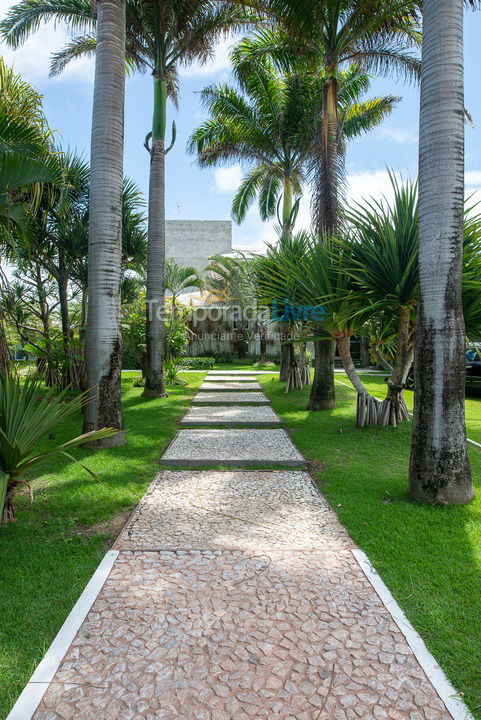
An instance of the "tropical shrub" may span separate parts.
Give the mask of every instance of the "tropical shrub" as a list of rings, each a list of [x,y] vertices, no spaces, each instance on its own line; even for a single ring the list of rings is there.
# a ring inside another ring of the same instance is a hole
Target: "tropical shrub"
[[[68,450],[79,445],[99,440],[114,435],[117,431],[112,428],[106,428],[81,435],[41,452],[36,451],[37,444],[45,435],[60,424],[69,416],[77,412],[88,401],[86,392],[66,402],[66,395],[68,388],[58,393],[49,392],[45,394],[40,392],[40,380],[30,377],[22,384],[19,378],[6,375],[0,378],[0,511],[2,524],[14,518],[13,498],[18,485],[25,485],[32,495],[30,484],[24,479],[24,475],[45,459],[59,452],[74,461]],[[93,475],[83,464],[79,463],[86,470]]]
[[[178,373],[182,370],[183,366],[182,361],[178,358],[173,357],[164,361],[164,374],[167,385],[182,385],[186,384],[178,378]]]
[[[193,369],[204,370],[208,370],[213,368],[215,364],[215,358],[206,356],[204,357],[183,357],[181,361],[184,368]]]

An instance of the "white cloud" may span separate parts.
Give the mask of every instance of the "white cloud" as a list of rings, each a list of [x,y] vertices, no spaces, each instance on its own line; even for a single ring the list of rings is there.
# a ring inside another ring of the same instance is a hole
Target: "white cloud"
[[[481,188],[481,171],[467,171],[465,174],[465,184],[467,188]]]
[[[48,77],[51,55],[62,48],[71,37],[63,24],[49,24],[44,25],[16,50],[12,49],[0,42],[0,52],[7,64],[11,66],[29,82],[33,84],[37,84],[49,81]],[[83,58],[70,63],[62,74],[49,82],[62,83],[66,81],[90,85],[93,83],[94,71],[94,58]],[[12,4],[12,0],[0,0],[0,18],[4,17],[8,9]]]
[[[399,128],[381,127],[379,130],[380,137],[388,139],[401,144],[410,143],[418,143],[418,135],[411,130],[404,128]]]
[[[182,66],[179,73],[183,76],[194,77],[203,77],[213,75],[222,72],[227,72],[230,68],[229,52],[235,41],[231,36],[218,42],[214,50],[212,58],[203,65],[197,61],[187,66]]]
[[[239,187],[242,177],[242,171],[240,166],[238,165],[228,168],[218,168],[215,172],[215,185],[213,189],[220,193],[228,193],[235,192]]]

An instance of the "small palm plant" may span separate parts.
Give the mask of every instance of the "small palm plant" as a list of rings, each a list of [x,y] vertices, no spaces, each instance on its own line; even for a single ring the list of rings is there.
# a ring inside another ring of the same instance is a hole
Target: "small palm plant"
[[[55,454],[60,453],[74,460],[68,452],[71,448],[114,435],[117,431],[112,428],[105,428],[78,436],[64,443],[40,452],[36,451],[37,443],[49,432],[60,424],[69,416],[77,412],[87,402],[87,393],[66,402],[65,397],[68,388],[57,394],[52,393],[44,394],[40,392],[40,380],[35,378],[27,378],[22,386],[19,378],[5,375],[0,380],[0,523],[6,523],[14,518],[13,498],[16,490],[21,483],[31,491],[29,483],[24,479],[24,475],[40,462]],[[81,463],[82,467],[95,477],[93,473]]]

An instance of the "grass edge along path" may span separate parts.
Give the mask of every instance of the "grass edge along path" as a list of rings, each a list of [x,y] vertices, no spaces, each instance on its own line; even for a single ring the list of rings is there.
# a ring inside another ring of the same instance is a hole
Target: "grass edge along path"
[[[357,545],[366,553],[399,604],[455,687],[461,692],[474,717],[481,720],[481,557],[481,449],[469,446],[477,497],[473,503],[465,507],[426,506],[410,501],[407,495],[407,484],[411,429],[410,423],[398,428],[374,427],[359,429],[355,426],[355,393],[347,387],[336,384],[337,406],[335,410],[310,413],[305,410],[308,388],[287,394],[275,376],[262,376],[260,381],[276,412],[280,415],[297,447],[310,462],[311,474]],[[383,398],[382,388],[372,388]]]
[[[18,521],[0,529],[0,718],[5,718],[101,560],[159,469],[160,456],[177,431],[178,421],[186,410],[206,372],[180,375],[189,385],[168,387],[168,399],[146,400],[141,398],[142,387],[133,387],[133,373],[123,377],[122,394],[127,443],[124,447],[95,451],[79,448],[71,453],[98,474],[102,482],[96,481],[78,465],[61,456],[54,456],[37,468],[33,476],[34,504],[30,503],[27,493],[21,493],[16,502],[18,514]],[[81,431],[81,414],[67,420],[51,438],[44,441],[45,448]]]

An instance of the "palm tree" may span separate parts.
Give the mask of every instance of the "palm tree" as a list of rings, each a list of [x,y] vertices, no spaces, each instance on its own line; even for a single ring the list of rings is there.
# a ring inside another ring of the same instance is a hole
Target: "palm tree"
[[[91,174],[89,208],[89,262],[88,271],[89,305],[85,351],[87,384],[90,389],[90,401],[86,406],[84,416],[84,431],[88,432],[106,426],[114,427],[119,431],[115,436],[95,442],[96,448],[124,444],[122,408],[120,393],[122,340],[120,322],[120,281],[122,234],[122,205],[125,73],[124,69],[125,49],[125,0],[102,0],[97,6],[95,81],[93,103],[90,168]]]
[[[195,267],[187,266],[182,266],[176,263],[174,259],[168,259],[165,265],[165,289],[171,292],[172,305],[174,306],[179,295],[189,288],[195,288],[202,291],[204,284],[200,274]]]
[[[324,101],[324,79],[322,67],[315,73],[305,67],[281,74],[265,54],[257,58],[255,63],[249,61],[254,46],[246,39],[232,53],[234,68],[241,90],[224,85],[207,87],[202,94],[202,99],[211,116],[191,136],[188,147],[191,152],[196,152],[200,166],[210,166],[222,163],[246,163],[250,166],[233,201],[232,210],[234,219],[241,223],[254,199],[258,196],[261,219],[266,220],[274,216],[282,199],[282,212],[277,212],[282,234],[292,232],[303,184],[317,166],[315,150],[322,127],[322,116]],[[378,125],[392,110],[397,100],[394,96],[383,96],[360,102],[358,97],[369,89],[369,78],[353,65],[340,74],[338,99],[342,149],[348,141]],[[324,405],[331,408],[334,395],[334,382],[319,384],[320,374],[316,373],[310,403],[311,409],[319,409]],[[287,381],[292,355],[290,344],[282,344],[280,380]],[[322,399],[323,388],[331,387],[330,396]],[[281,328],[285,334],[289,334],[286,324],[281,322]],[[316,345],[316,353],[322,352],[321,340]],[[326,353],[333,354],[332,344]]]
[[[427,502],[467,504],[474,496],[466,440],[464,398],[465,376],[465,331],[461,301],[462,235],[464,182],[463,0],[424,0],[420,127],[419,183],[419,243],[420,297],[416,334],[415,383],[416,391],[409,481],[411,497]]]
[[[143,397],[161,397],[166,395],[162,372],[164,320],[165,204],[165,157],[176,138],[174,125],[171,146],[165,148],[167,97],[177,104],[178,98],[178,66],[197,60],[204,62],[211,56],[214,43],[221,33],[230,29],[235,23],[244,19],[246,14],[229,1],[195,0],[167,0],[160,4],[151,0],[131,0],[126,4],[127,63],[132,69],[151,72],[154,81],[152,125],[144,143],[150,157],[147,286],[147,373]],[[23,0],[11,9],[2,25],[4,37],[12,44],[18,44],[43,20],[53,18],[65,20],[76,30],[86,30],[86,34],[75,38],[53,58],[52,73],[60,73],[71,59],[95,52],[98,40],[89,0],[69,0],[61,5],[47,0]],[[113,265],[117,269],[118,257]]]
[[[218,254],[209,258],[209,263],[205,270],[206,274],[205,286],[211,296],[211,301],[229,306],[233,327],[233,344],[240,360],[247,356],[248,346],[246,334],[249,322],[249,310],[257,298],[255,268],[253,261],[240,253],[234,257]]]
[[[418,208],[417,185],[413,183],[400,184],[391,173],[391,181],[394,195],[392,203],[373,200],[360,204],[346,215],[353,228],[353,235],[342,243],[349,257],[341,272],[352,279],[351,292],[354,300],[364,307],[368,305],[372,313],[386,312],[396,314],[396,348],[391,378],[387,380],[388,396],[371,418],[374,424],[396,424],[410,417],[403,398],[403,392],[412,363],[414,351],[413,335],[414,323],[414,313],[418,297]]]
[[[322,118],[314,153],[314,191],[312,201],[312,216],[315,230],[321,237],[325,231],[335,233],[339,226],[343,185],[344,153],[340,113],[340,71],[355,62],[363,72],[374,74],[400,73],[408,77],[417,77],[419,68],[416,50],[419,43],[417,28],[418,10],[416,1],[399,3],[399,0],[347,0],[343,2],[332,0],[320,3],[316,0],[300,3],[296,0],[267,0],[261,3],[263,9],[276,17],[281,26],[273,30],[263,30],[242,42],[238,52],[243,61],[253,66],[266,56],[283,72],[311,70],[322,76],[323,95]],[[322,374],[330,381],[320,386],[313,383],[311,409],[323,403],[323,386],[326,390],[325,404],[330,407],[334,379],[326,367]],[[331,367],[334,347],[330,340],[320,340],[316,346],[316,353],[321,353],[325,362]]]
[[[252,66],[267,55],[282,71],[309,70],[321,73],[324,96],[322,111],[322,126],[318,145],[315,188],[313,200],[313,217],[316,230],[333,232],[338,228],[343,166],[339,95],[341,70],[355,63],[363,73],[374,75],[396,73],[409,78],[417,78],[419,73],[417,50],[420,40],[417,24],[419,19],[418,2],[393,0],[326,0],[321,3],[316,0],[310,0],[301,3],[297,0],[263,0],[261,4],[264,11],[275,16],[279,24],[274,30],[262,30],[242,42],[238,53]]]

